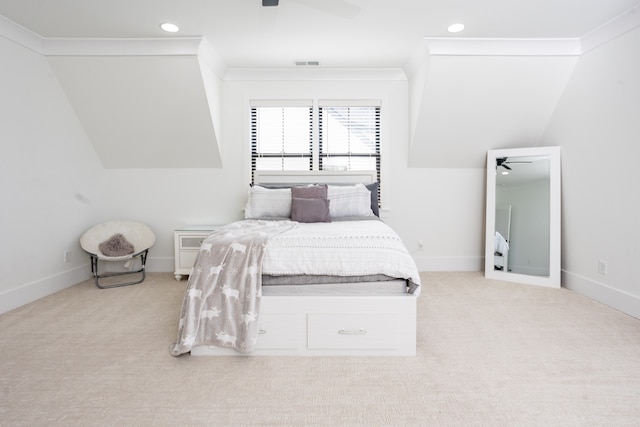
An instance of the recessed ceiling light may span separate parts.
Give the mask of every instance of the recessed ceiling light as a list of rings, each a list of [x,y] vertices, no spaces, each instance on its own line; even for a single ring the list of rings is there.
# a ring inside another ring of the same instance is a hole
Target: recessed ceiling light
[[[448,27],[448,31],[451,33],[455,33],[463,31],[465,27],[464,24],[460,23],[457,23],[453,24]]]
[[[177,25],[170,23],[164,23],[160,24],[160,26],[161,29],[167,32],[174,33],[179,31],[179,27]]]

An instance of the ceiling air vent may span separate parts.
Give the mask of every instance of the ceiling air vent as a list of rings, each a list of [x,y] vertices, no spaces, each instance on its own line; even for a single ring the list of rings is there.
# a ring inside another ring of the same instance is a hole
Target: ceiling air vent
[[[295,65],[298,66],[319,66],[319,61],[315,60],[311,60],[313,61],[295,61]]]

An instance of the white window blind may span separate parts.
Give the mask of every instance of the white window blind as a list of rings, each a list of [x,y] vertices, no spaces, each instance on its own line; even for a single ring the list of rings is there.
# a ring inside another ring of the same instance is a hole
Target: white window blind
[[[381,106],[378,100],[318,100],[317,117],[315,121],[313,104],[312,100],[253,100],[251,104],[251,171],[253,184],[253,171],[259,170],[297,171],[302,170],[376,170],[378,183],[380,181]]]
[[[289,103],[278,106],[270,102],[254,102],[251,107],[251,156],[252,180],[254,170],[277,170],[281,171],[294,170],[311,170],[313,162],[312,135],[312,106],[297,102]]]
[[[331,102],[325,101],[319,106],[319,169],[324,170],[376,170],[378,182],[380,182],[380,106],[365,102],[355,103],[351,105],[329,105]]]

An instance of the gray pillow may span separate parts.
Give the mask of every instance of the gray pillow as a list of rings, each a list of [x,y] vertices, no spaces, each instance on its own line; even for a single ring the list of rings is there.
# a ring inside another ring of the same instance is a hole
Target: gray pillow
[[[292,198],[291,213],[291,220],[304,223],[325,222],[331,222],[329,206],[329,200],[325,198],[296,198]]]
[[[314,198],[318,198],[327,199],[327,185],[310,185],[308,186],[304,186],[292,187],[291,190],[292,198],[307,198],[305,199]]]
[[[128,255],[134,253],[134,247],[121,233],[115,234],[105,241],[99,244],[99,248],[100,252],[106,256],[111,257],[118,257]]]
[[[371,192],[371,207],[372,211],[375,215],[379,217],[379,204],[378,195],[379,183],[375,182],[370,184],[365,185],[367,189]]]

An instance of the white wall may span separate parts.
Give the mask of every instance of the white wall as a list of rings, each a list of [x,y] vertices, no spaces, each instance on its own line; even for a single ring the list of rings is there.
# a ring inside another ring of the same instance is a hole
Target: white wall
[[[220,121],[222,168],[198,169],[104,169],[45,57],[0,37],[0,55],[4,60],[0,72],[0,133],[3,145],[0,160],[0,184],[5,201],[1,206],[0,287],[0,312],[88,278],[87,258],[78,245],[78,237],[86,228],[105,219],[124,218],[147,222],[157,234],[157,243],[150,253],[149,269],[159,271],[173,271],[173,229],[185,224],[224,223],[241,218],[249,180],[248,101],[255,98],[381,98],[383,109],[383,217],[403,239],[422,270],[481,270],[483,255],[485,173],[483,168],[459,168],[409,167],[411,131],[409,105],[415,105],[412,88],[420,88],[402,79],[373,77],[365,71],[342,78],[315,78],[249,74],[223,82]],[[634,30],[580,57],[539,145],[562,145],[563,166],[563,284],[639,317],[640,271],[639,199],[637,195],[640,124],[637,119],[640,103],[640,57],[631,55],[640,45],[640,30]],[[596,272],[599,259],[608,262],[607,275]],[[66,248],[72,251],[72,263],[64,264],[61,256]]]
[[[382,133],[383,157],[382,182],[384,219],[397,230],[423,270],[479,270],[482,264],[484,211],[484,169],[416,169],[408,167],[409,123],[407,79],[370,77],[365,70],[359,78],[347,77],[290,78],[281,80],[270,73],[226,80],[223,85],[222,151],[224,168],[218,169],[115,169],[105,171],[107,191],[106,212],[108,217],[127,217],[147,222],[156,232],[158,244],[150,251],[149,268],[170,272],[173,255],[173,230],[180,225],[208,223],[219,224],[241,219],[250,176],[249,113],[249,99],[382,99]]]
[[[640,59],[640,27],[583,55],[580,59],[552,118],[542,141],[544,145],[560,145],[562,149],[563,285],[640,318],[640,197],[638,187],[640,183]],[[607,261],[607,275],[598,273],[598,260]]]
[[[249,100],[262,98],[381,99],[383,108],[383,183],[385,220],[397,230],[423,270],[478,270],[482,264],[482,234],[484,195],[484,173],[482,169],[424,169],[408,167],[409,124],[408,119],[408,82],[399,74],[356,72],[345,78],[280,78],[270,74],[256,80],[255,76],[227,80],[221,85],[222,101],[218,121],[222,139],[222,168],[106,169],[105,170],[46,57],[0,37],[0,52],[4,64],[0,70],[2,155],[0,159],[0,174],[3,196],[12,203],[2,203],[0,226],[4,243],[0,248],[2,312],[89,278],[88,256],[80,249],[79,236],[92,225],[110,219],[131,219],[148,223],[156,233],[157,242],[150,252],[148,267],[151,271],[173,271],[173,229],[186,224],[220,224],[241,219],[249,182]],[[71,263],[63,263],[64,250],[71,250]]]
[[[101,219],[104,198],[101,163],[45,58],[0,36],[0,94],[0,133],[1,143],[0,166],[0,240],[0,313],[71,285],[90,276],[86,258],[78,243],[81,232]],[[71,263],[63,263],[64,250],[71,250]]]

